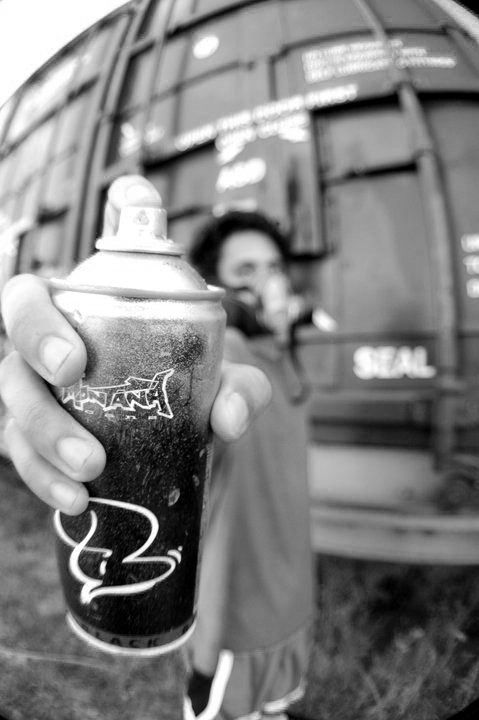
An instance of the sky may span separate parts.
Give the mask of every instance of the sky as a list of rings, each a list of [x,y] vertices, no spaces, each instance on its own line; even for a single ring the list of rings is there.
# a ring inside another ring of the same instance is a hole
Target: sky
[[[57,51],[77,35],[103,16],[125,3],[125,0],[0,0],[0,107],[28,77]]]

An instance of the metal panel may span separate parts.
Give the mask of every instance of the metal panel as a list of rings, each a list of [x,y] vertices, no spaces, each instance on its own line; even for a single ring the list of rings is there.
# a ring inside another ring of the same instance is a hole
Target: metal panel
[[[184,58],[188,50],[188,37],[184,35],[176,36],[168,40],[162,51],[161,62],[155,88],[155,94],[158,95],[165,93],[180,84],[182,77],[182,70],[184,62]]]
[[[15,158],[13,154],[11,154],[4,158],[5,159],[0,159],[0,199],[3,199],[11,190],[11,180],[13,173],[15,161]]]
[[[332,2],[321,0],[286,0],[281,3],[282,20],[285,36],[283,41],[293,44],[299,41],[304,42],[305,38],[315,37],[319,39],[325,39],[334,35],[364,32],[367,28],[363,17],[351,0],[336,0]]]
[[[64,242],[67,216],[62,216],[52,221],[42,224],[34,231],[27,234],[21,246],[19,261],[19,272],[29,272],[33,271],[42,276],[47,277],[54,275],[60,275],[65,272],[68,260],[68,250]]]
[[[27,86],[23,93],[8,134],[8,139],[11,143],[16,140],[31,127],[43,117],[47,115],[54,107],[64,102],[75,74],[79,60],[77,55],[70,53],[52,63]]]
[[[41,174],[37,174],[29,183],[22,191],[21,195],[18,196],[18,204],[16,210],[18,216],[32,221],[37,217],[40,198],[43,187],[43,177]]]
[[[325,180],[354,173],[362,174],[368,171],[414,162],[414,156],[408,127],[404,116],[397,105],[378,104],[358,107],[353,112],[346,110],[340,112],[332,111],[322,114],[318,112],[316,125],[321,157],[321,171]]]
[[[150,37],[156,37],[160,34],[163,34],[164,29],[169,17],[170,9],[170,3],[159,0],[150,0],[150,2],[146,12],[142,20],[136,36],[138,40]]]
[[[73,195],[75,175],[77,167],[78,157],[75,152],[64,155],[60,158],[55,160],[48,168],[45,175],[44,184],[44,189],[41,200],[43,212],[51,213],[55,213],[69,205],[74,199]]]
[[[180,24],[190,19],[193,13],[193,8],[195,4],[195,0],[175,0],[173,11],[170,20],[170,28],[174,29]]]
[[[27,176],[29,165],[28,158],[25,158],[25,153],[26,145],[22,144],[14,148],[14,150],[9,154],[10,170],[8,177],[8,191],[18,191],[21,185],[22,180]]]
[[[167,43],[163,52],[156,92],[160,94],[179,84],[189,82],[204,75],[210,74],[232,66],[256,62],[273,54],[281,43],[279,17],[274,3],[269,3],[243,9],[171,38]],[[268,27],[268,33],[264,32],[264,27]]]
[[[193,24],[222,13],[231,13],[236,10],[253,7],[257,4],[272,4],[275,0],[251,0],[175,0],[175,4],[174,11],[171,18],[170,25],[171,30],[176,30],[187,25]]]
[[[212,193],[217,173],[215,157],[212,147],[208,147],[189,156],[184,156],[173,162],[166,164],[157,170],[149,169],[148,176],[158,188],[170,212],[174,214],[183,212],[189,208],[207,208],[212,206]]]
[[[142,134],[143,126],[143,109],[130,113],[126,113],[115,119],[111,134],[109,146],[106,161],[107,166],[113,165],[124,159],[137,154],[143,142]]]
[[[336,284],[341,288],[341,300],[337,307],[337,321],[341,332],[366,334],[404,332],[433,332],[436,326],[429,255],[423,209],[417,175],[412,171],[361,178],[332,187],[328,191],[328,210],[336,219],[336,236],[334,240]]]
[[[55,128],[55,118],[52,118],[41,125],[26,138],[21,148],[21,160],[17,167],[15,175],[15,184],[16,188],[21,187],[27,179],[42,169],[48,157],[50,146]]]
[[[241,20],[241,15],[228,17],[208,23],[207,27],[192,32],[188,37],[188,49],[185,56],[181,76],[181,81],[186,82],[205,74],[218,71],[226,66],[246,61],[249,57],[250,53],[254,56],[260,48],[251,46],[251,41],[256,35],[253,29],[253,25],[249,26],[250,35],[245,37],[244,32],[244,25]]]
[[[58,126],[55,131],[55,137],[53,150],[53,154],[56,156],[77,146],[81,141],[82,136],[85,130],[85,117],[87,116],[91,102],[91,94],[84,92],[65,105],[59,116]]]
[[[18,206],[18,199],[16,195],[10,194],[4,197],[1,202],[0,207],[0,227],[2,230],[7,227],[19,216],[15,214],[15,206]]]
[[[210,139],[214,139],[217,131],[216,124],[219,118],[234,114],[265,101],[269,95],[268,78],[262,66],[251,68],[239,67],[215,74],[179,88],[175,94],[170,94],[155,101],[152,106],[146,129],[146,147],[149,154],[157,157],[188,149],[197,133],[205,137],[208,130],[207,126],[211,124]]]
[[[450,210],[454,226],[454,246],[452,250],[456,258],[460,307],[460,328],[465,331],[479,331],[479,206],[475,191],[479,169],[479,145],[477,141],[477,118],[479,114],[479,102],[457,99],[452,102],[436,101],[426,106],[428,116],[441,160],[441,167],[447,191]]]
[[[92,32],[91,36],[85,43],[83,51],[79,53],[79,67],[75,77],[75,83],[77,87],[82,85],[95,79],[101,72],[104,60],[108,52],[108,46],[111,39],[111,28],[107,26],[99,30]]]
[[[417,0],[402,0],[398,3],[397,0],[369,0],[369,4],[372,9],[380,20],[383,27],[387,30],[393,30],[401,28],[410,28],[440,31],[448,19],[448,15],[436,8],[430,6],[424,2],[418,3]]]
[[[7,101],[0,107],[0,150],[3,145],[4,136],[6,133],[8,125],[15,107],[15,98],[12,97]]]
[[[118,108],[119,111],[124,111],[140,105],[145,102],[148,95],[149,89],[150,75],[154,60],[154,55],[151,48],[133,57],[130,62],[126,74],[122,92]]]
[[[190,18],[193,17],[203,16],[208,14],[235,8],[240,5],[248,5],[247,1],[243,0],[243,2],[236,0],[197,0],[194,6],[194,12],[190,12]]]

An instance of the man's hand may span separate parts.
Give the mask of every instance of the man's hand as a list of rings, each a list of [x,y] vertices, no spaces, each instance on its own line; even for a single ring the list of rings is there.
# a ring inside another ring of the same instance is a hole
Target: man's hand
[[[0,365],[0,393],[9,413],[5,436],[11,458],[21,478],[40,499],[63,512],[74,515],[84,511],[88,502],[88,492],[83,483],[93,479],[102,472],[106,459],[102,445],[67,413],[54,398],[44,381],[57,386],[67,386],[77,381],[83,374],[86,364],[86,351],[82,341],[64,317],[53,305],[44,281],[28,274],[14,277],[6,286],[2,298],[2,311],[7,332],[15,349]],[[227,442],[236,440],[243,434],[251,420],[267,406],[272,391],[266,376],[256,367],[223,361],[221,384],[212,409],[211,424],[216,435]],[[104,220],[104,235],[115,234],[121,207],[159,198],[156,189],[141,176],[126,176],[115,181],[109,191]]]

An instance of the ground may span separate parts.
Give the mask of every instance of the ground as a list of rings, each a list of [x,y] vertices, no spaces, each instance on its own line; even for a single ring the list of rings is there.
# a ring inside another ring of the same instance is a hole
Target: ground
[[[318,604],[306,698],[297,708],[298,714],[317,720],[444,720],[479,696],[479,568],[429,567],[376,563],[318,556]],[[59,586],[54,554],[51,512],[23,488],[10,467],[1,464],[0,549],[0,714],[11,720],[117,720],[120,716],[132,720],[179,720],[185,668],[180,653],[153,660],[123,660],[92,650],[71,634],[64,621],[64,605]]]

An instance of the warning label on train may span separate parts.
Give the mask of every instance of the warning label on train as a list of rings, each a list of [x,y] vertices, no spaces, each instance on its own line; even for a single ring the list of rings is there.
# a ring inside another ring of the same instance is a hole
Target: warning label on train
[[[353,371],[355,376],[362,380],[381,379],[399,379],[403,378],[420,379],[426,379],[433,378],[436,374],[436,368],[429,364],[426,347],[420,346],[411,347],[406,346],[361,346],[354,353],[354,360]]]
[[[424,68],[454,68],[457,64],[456,58],[452,53],[446,54],[436,54],[431,49],[421,45],[406,45],[402,39],[393,39],[387,44],[380,40],[360,41],[313,48],[303,53],[302,60],[305,78],[308,83],[315,83],[358,74],[384,70],[393,62],[399,68],[417,67]]]
[[[350,84],[318,90],[312,90],[304,95],[300,94],[256,106],[229,116],[222,117],[215,121],[189,131],[175,137],[174,146],[181,153],[220,137],[229,137],[233,134],[244,143],[253,141],[258,137],[267,137],[284,132],[290,132],[293,125],[304,124],[305,112],[325,107],[353,101],[358,95],[358,85]]]

